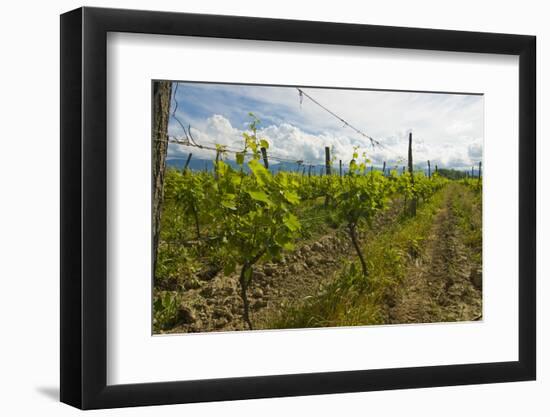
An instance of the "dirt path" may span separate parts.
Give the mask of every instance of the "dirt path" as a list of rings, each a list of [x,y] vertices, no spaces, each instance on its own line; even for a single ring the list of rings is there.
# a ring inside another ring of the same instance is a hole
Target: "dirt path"
[[[251,318],[255,329],[266,328],[269,321],[282,308],[290,303],[294,304],[317,294],[321,286],[333,280],[340,271],[344,260],[355,256],[349,237],[343,229],[334,229],[322,236],[305,242],[293,252],[287,255],[279,262],[259,265],[254,268],[253,277],[248,293],[251,309]],[[171,333],[240,330],[247,329],[242,317],[242,301],[239,294],[238,274],[226,276],[220,273],[210,279],[200,281],[198,287],[186,290],[182,299],[179,324],[166,332]],[[360,234],[361,240],[380,231],[398,217],[403,203],[396,201],[385,211],[375,218],[372,230],[364,231]]]
[[[458,224],[457,216],[453,208],[453,203],[470,191],[456,184],[450,184],[445,191],[444,202],[435,217],[432,231],[425,244],[423,253],[412,262],[407,271],[403,285],[395,305],[389,312],[390,323],[417,323],[479,320],[482,312],[481,290],[473,284],[479,284],[481,277],[477,275],[480,268],[473,259],[473,255],[464,242],[464,238]]]

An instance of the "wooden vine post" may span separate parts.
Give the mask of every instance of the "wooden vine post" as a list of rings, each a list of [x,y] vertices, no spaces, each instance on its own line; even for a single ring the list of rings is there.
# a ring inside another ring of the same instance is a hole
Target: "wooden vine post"
[[[160,227],[164,189],[164,179],[166,163],[166,158],[168,146],[168,127],[171,97],[172,95],[172,83],[168,81],[159,81],[154,83],[153,90],[153,174],[153,255],[153,274],[155,273],[160,233]]]
[[[431,167],[429,159],[427,162],[428,166],[428,178],[431,179]]]
[[[385,176],[386,166],[386,161],[383,162],[382,174]]]
[[[330,175],[331,175],[330,156],[330,147],[326,146],[325,149],[325,171],[327,176]]]
[[[261,147],[261,152],[263,160],[264,165],[266,169],[269,169],[269,164],[267,155],[267,151],[265,147]]]
[[[189,164],[193,154],[191,153],[190,152],[185,163],[182,173],[185,175],[187,171]]]
[[[410,203],[410,213],[411,217],[416,215],[417,201],[416,196],[414,190],[414,177],[413,166],[412,143],[412,132],[410,132],[409,135],[408,159],[408,168],[411,179],[411,183],[413,188],[413,196]]]
[[[481,181],[481,169],[482,163],[480,160],[478,167],[478,185]]]

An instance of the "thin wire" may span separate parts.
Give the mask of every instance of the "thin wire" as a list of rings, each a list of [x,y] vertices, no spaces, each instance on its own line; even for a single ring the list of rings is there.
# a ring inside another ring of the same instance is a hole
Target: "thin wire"
[[[268,159],[273,160],[280,162],[284,162],[293,163],[301,165],[316,165],[322,166],[322,160],[308,160],[308,161],[292,159],[274,154],[270,153]],[[221,150],[214,145],[216,144],[205,145],[193,144],[174,137],[169,136],[169,143],[173,143],[182,146],[196,147],[201,149],[219,152]],[[226,146],[223,146],[222,151],[234,153],[242,153],[243,151],[241,149],[237,149]],[[244,152],[244,156],[249,155],[253,154],[249,152]],[[319,164],[315,164],[314,162],[319,162]]]
[[[371,136],[365,133],[359,129],[352,125],[347,121],[332,111],[301,89],[296,87],[299,93],[300,97],[300,105],[302,104],[303,96],[305,96],[314,103],[343,123],[344,127],[348,127],[355,131],[355,132],[368,139],[373,147],[376,145],[387,150],[391,152],[391,150],[385,145]],[[401,156],[397,157],[403,159]]]
[[[374,147],[374,145],[383,146],[380,142],[365,133],[352,125],[344,119],[323,105],[315,99],[301,89],[296,87],[301,96],[305,96],[309,99],[314,103],[333,116],[343,123],[343,124],[369,140]]]

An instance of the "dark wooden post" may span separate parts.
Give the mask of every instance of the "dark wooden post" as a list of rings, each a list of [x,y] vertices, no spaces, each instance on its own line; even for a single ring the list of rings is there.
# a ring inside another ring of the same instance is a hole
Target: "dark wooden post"
[[[402,168],[402,174],[405,174],[406,168],[404,165]]]
[[[431,167],[429,159],[427,162],[428,166],[428,176],[430,180],[431,178]]]
[[[482,163],[480,160],[478,167],[478,184],[480,183],[481,179],[481,169]]]
[[[308,178],[311,177],[311,173],[312,165],[309,165],[308,170]]]
[[[330,149],[327,145],[325,148],[325,163],[326,175],[331,175],[330,158]]]
[[[411,176],[411,183],[414,189],[414,178],[413,165],[412,142],[412,132],[410,132],[409,135],[408,161],[408,169]],[[415,216],[416,214],[416,208],[417,204],[416,197],[414,194],[410,205],[410,212],[411,216]]]
[[[438,166],[436,163],[435,168],[435,173],[438,173]]]
[[[267,152],[265,147],[261,147],[261,152],[265,168],[268,169],[269,169],[269,165],[268,161]]]
[[[342,160],[339,160],[339,176],[342,177]]]
[[[384,161],[383,164],[382,172],[385,177],[386,164],[386,161]]]
[[[153,275],[155,274],[157,253],[160,235],[160,228],[164,187],[164,179],[166,163],[166,158],[168,146],[168,126],[172,93],[172,83],[168,81],[159,81],[154,83],[153,88],[153,170],[152,174],[153,186],[153,268]]]
[[[187,158],[186,162],[183,169],[182,173],[185,174],[188,168],[190,161],[192,157],[192,153],[189,153],[188,157]]]
[[[473,179],[475,177],[474,174],[474,166],[472,166],[471,171],[471,178]]]

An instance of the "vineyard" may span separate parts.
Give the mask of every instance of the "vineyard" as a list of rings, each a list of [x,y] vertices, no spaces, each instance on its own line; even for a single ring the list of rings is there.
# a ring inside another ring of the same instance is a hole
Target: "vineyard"
[[[410,137],[408,168],[374,169],[368,153],[356,148],[344,163],[330,159],[330,149],[323,172],[315,175],[305,169],[275,171],[269,167],[270,142],[258,134],[259,120],[252,114],[250,123],[242,138],[242,147],[237,153],[220,145],[216,147],[212,170],[196,170],[167,167],[164,173],[162,210],[155,262],[153,301],[154,310],[153,325],[155,333],[168,333],[337,326],[477,320],[481,318],[481,241],[482,173],[452,180],[436,170],[426,173],[413,167]]]

